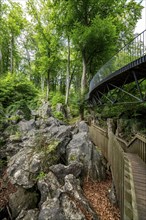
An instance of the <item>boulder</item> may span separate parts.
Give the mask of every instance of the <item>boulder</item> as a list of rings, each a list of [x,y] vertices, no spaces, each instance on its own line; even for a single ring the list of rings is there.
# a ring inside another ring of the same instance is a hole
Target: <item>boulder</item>
[[[56,112],[61,112],[65,118],[66,116],[67,118],[67,111],[65,107],[62,103],[57,103],[56,108]]]
[[[11,158],[9,164],[8,162],[8,167],[7,172],[13,184],[16,184],[25,188],[32,188],[35,184],[37,180],[38,173],[40,172],[42,163],[41,162],[43,159],[43,155],[41,152],[37,153],[32,149],[27,148],[23,148],[16,154]]]
[[[71,137],[71,126],[68,126],[63,125],[59,126],[59,128],[58,133],[56,137],[57,139],[61,139],[61,140],[65,138],[66,137]]]
[[[80,205],[67,195],[65,194],[63,194],[62,197],[61,203],[63,211],[64,211],[64,219],[67,220],[76,220],[74,219],[79,220],[85,220],[87,219],[85,215],[80,208]]]
[[[68,165],[74,162],[75,161],[81,162],[83,165],[83,175],[86,176],[90,177],[92,179],[96,180],[100,180],[104,179],[105,175],[104,171],[106,171],[102,162],[102,158],[101,154],[95,147],[91,142],[89,139],[87,132],[80,132],[76,134],[75,134],[72,139],[68,145],[66,149],[66,153]]]
[[[45,118],[38,118],[36,121],[37,128],[40,129],[38,128],[44,129],[44,128],[52,126],[52,125],[59,126],[60,124],[59,120],[51,116],[52,117],[47,118],[49,117]]]
[[[86,175],[87,175],[89,168],[90,166],[91,168],[91,158],[92,148],[92,144],[88,139],[88,137],[86,133],[84,132],[80,133],[78,133],[74,135],[72,139],[68,145],[66,151],[67,161],[69,165],[75,161],[77,161],[83,163],[83,170],[85,174]]]
[[[21,149],[19,143],[8,142],[5,146],[5,150],[7,158],[11,158],[13,156]]]
[[[81,211],[84,216],[88,216],[89,218],[89,215],[92,220],[99,220],[99,216],[94,212],[90,206],[89,202],[88,201],[83,194],[82,189],[81,189],[79,180],[78,180],[71,174],[70,174],[65,177],[65,183],[63,187],[63,192],[64,190],[65,194],[69,195],[69,197],[76,205],[77,212],[80,211]],[[72,216],[71,220],[75,219],[75,216]],[[86,218],[78,218],[81,219],[88,219]],[[72,212],[72,208],[71,210],[70,212]],[[66,213],[71,214],[68,212]],[[67,210],[69,211],[71,209]],[[66,207],[67,209],[67,206]],[[65,213],[65,210],[64,211]]]
[[[37,113],[40,118],[47,118],[51,116],[51,107],[49,103],[49,102],[44,101],[40,108],[38,109]]]
[[[29,210],[25,211],[27,210],[22,210],[19,215],[16,219],[17,220],[38,220],[38,213],[39,213],[38,209],[32,209],[30,210]]]
[[[38,180],[38,181],[37,185],[41,195],[41,198],[39,206],[41,206],[47,199],[47,198],[51,199],[55,197],[58,197],[59,193],[60,194],[59,190],[61,187],[61,186],[56,177],[52,172],[47,173],[49,174],[44,175],[44,177]]]
[[[65,176],[65,184],[63,185],[60,184],[55,175],[51,172],[49,172],[45,177],[44,179],[39,181],[38,183],[38,187],[41,193],[40,211],[38,219],[41,220],[49,220],[47,219],[54,220],[69,220],[67,219],[73,220],[77,219],[78,220],[87,220],[86,216],[89,215],[91,216],[93,220],[97,220],[99,219],[97,215],[91,208],[88,202],[84,196],[81,189],[79,185],[79,181],[71,174]]]
[[[12,214],[12,217],[15,218],[19,215],[22,210],[26,210],[36,208],[37,206],[39,195],[34,191],[30,191],[25,189],[21,187],[17,187],[17,191],[9,196],[9,206],[11,210]]]
[[[60,204],[60,200],[59,202],[58,198],[53,198],[51,199],[47,198],[47,200],[42,204],[40,212],[38,218],[38,220],[66,220],[64,216],[63,210],[61,209]]]
[[[61,184],[64,183],[64,179],[66,175],[71,174],[72,174],[77,178],[79,177],[82,171],[83,165],[83,164],[78,162],[74,162],[70,164],[71,165],[66,166],[62,164],[57,164],[50,167],[49,169],[54,173],[58,180]]]
[[[88,126],[85,121],[80,121],[82,122],[79,122],[78,126],[79,132],[89,132],[89,130]]]
[[[35,120],[33,119],[29,120],[30,121],[23,120],[18,123],[20,133],[21,132],[22,133],[26,133],[31,130],[34,129],[35,125],[36,127]]]
[[[113,182],[112,185],[110,189],[108,191],[108,197],[110,201],[111,204],[117,206],[118,204],[117,195],[116,197],[116,192],[115,187]]]

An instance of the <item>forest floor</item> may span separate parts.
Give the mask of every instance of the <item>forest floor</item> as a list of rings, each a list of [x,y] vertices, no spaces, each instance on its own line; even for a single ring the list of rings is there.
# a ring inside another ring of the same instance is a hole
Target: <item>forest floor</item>
[[[111,204],[108,198],[108,190],[110,189],[112,182],[112,180],[110,179],[105,180],[107,181],[95,182],[94,182],[90,180],[85,180],[83,186],[83,188],[84,194],[90,203],[91,206],[98,215],[99,216],[101,220],[120,220],[120,213],[119,208],[116,207]]]
[[[9,196],[10,194],[15,192],[16,190],[15,186],[12,184],[11,183],[7,178],[7,175],[5,171],[0,179],[0,211],[5,207],[8,205]]]

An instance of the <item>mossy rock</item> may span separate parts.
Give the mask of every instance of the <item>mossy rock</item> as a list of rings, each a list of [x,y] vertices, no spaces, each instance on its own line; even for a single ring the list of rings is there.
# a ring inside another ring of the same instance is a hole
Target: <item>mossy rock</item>
[[[72,162],[77,160],[77,155],[76,154],[72,154],[70,155],[68,160],[70,161],[68,162]]]
[[[7,127],[4,132],[6,134],[4,135],[10,136],[11,135],[15,135],[18,131],[18,125],[11,125]]]
[[[3,137],[0,137],[0,148],[4,146],[6,142]]]
[[[46,145],[45,140],[43,145],[37,146],[36,150],[43,153],[44,157],[43,155],[42,167],[41,172],[43,173],[47,172],[50,166],[57,164],[60,158],[59,154],[58,153],[58,146],[60,142],[56,140],[51,140],[49,144],[47,144]]]

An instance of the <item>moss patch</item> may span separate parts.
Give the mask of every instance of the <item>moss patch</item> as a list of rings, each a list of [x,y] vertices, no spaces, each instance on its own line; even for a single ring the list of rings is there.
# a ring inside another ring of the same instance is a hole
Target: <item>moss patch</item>
[[[72,153],[69,157],[69,161],[76,161],[77,159],[77,155],[73,154]]]

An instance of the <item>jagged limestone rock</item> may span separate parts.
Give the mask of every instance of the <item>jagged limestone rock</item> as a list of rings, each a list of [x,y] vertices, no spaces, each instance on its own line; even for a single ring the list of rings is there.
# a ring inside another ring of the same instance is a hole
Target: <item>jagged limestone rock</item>
[[[38,220],[65,220],[63,211],[60,206],[60,202],[58,198],[53,198],[51,199],[47,198],[47,200],[42,204],[38,218]]]
[[[31,209],[33,210],[29,210],[25,211],[27,210],[22,210],[19,215],[16,219],[17,220],[38,220],[38,213],[39,213],[38,209]]]
[[[12,214],[12,217],[15,219],[19,214],[22,210],[34,209],[37,205],[38,201],[38,194],[34,191],[30,191],[25,189],[21,187],[17,187],[17,191],[15,193],[11,194],[10,193],[9,202],[9,206],[11,210]]]
[[[64,179],[66,175],[71,174],[73,174],[76,178],[80,178],[79,177],[81,174],[83,168],[83,164],[78,162],[74,162],[72,163],[67,166],[66,166],[62,164],[60,164],[54,165],[49,168],[55,175],[58,179],[59,182],[64,183]]]
[[[79,132],[88,132],[89,130],[88,125],[84,122],[86,121],[81,121],[80,123],[79,121],[78,128],[79,128]]]
[[[48,220],[46,219],[55,220],[70,220],[76,220],[74,219],[81,220],[86,220],[86,215],[90,213],[90,216],[91,214],[93,220],[97,220],[99,219],[97,215],[91,208],[88,201],[87,200],[84,196],[79,183],[80,181],[75,178],[72,174],[65,176],[65,184],[60,186],[58,177],[58,181],[55,175],[51,172],[49,172],[49,174],[45,176],[45,178],[44,179],[39,181],[38,183],[38,187],[41,193],[41,196],[40,211],[38,219],[41,220]],[[63,169],[62,172],[64,172]]]
[[[47,173],[49,174],[44,175],[44,177],[39,179],[37,184],[41,195],[41,199],[39,205],[40,207],[47,199],[47,198],[51,199],[52,198],[57,197],[59,193],[59,188],[60,190],[61,186],[56,176],[51,172]]]
[[[8,165],[7,174],[8,172],[9,177],[13,184],[16,184],[23,187],[24,188],[32,188],[36,183],[37,179],[36,179],[38,174],[41,169],[41,162],[43,158],[43,155],[44,154],[35,152],[33,149],[26,148],[22,149],[10,159],[10,161]]]
[[[9,160],[7,172],[9,177],[13,184],[23,188],[27,192],[36,193],[40,192],[40,200],[36,202],[34,208],[30,205],[25,207],[30,197],[23,197],[24,203],[22,201],[21,209],[17,215],[18,220],[23,218],[27,220],[31,212],[35,219],[35,211],[31,210],[29,213],[29,209],[33,209],[38,208],[38,219],[41,220],[49,219],[53,220],[82,220],[86,219],[86,215],[90,213],[94,220],[98,220],[98,217],[91,208],[88,202],[84,196],[80,186],[82,175],[89,176],[93,179],[100,180],[103,178],[102,171],[103,166],[101,156],[89,139],[88,134],[88,128],[85,122],[80,122],[78,126],[75,127],[71,126],[67,126],[63,124],[58,120],[52,117],[48,118],[38,118],[28,122],[25,121],[25,129],[22,127],[22,133],[21,142],[17,143],[20,150]]]

